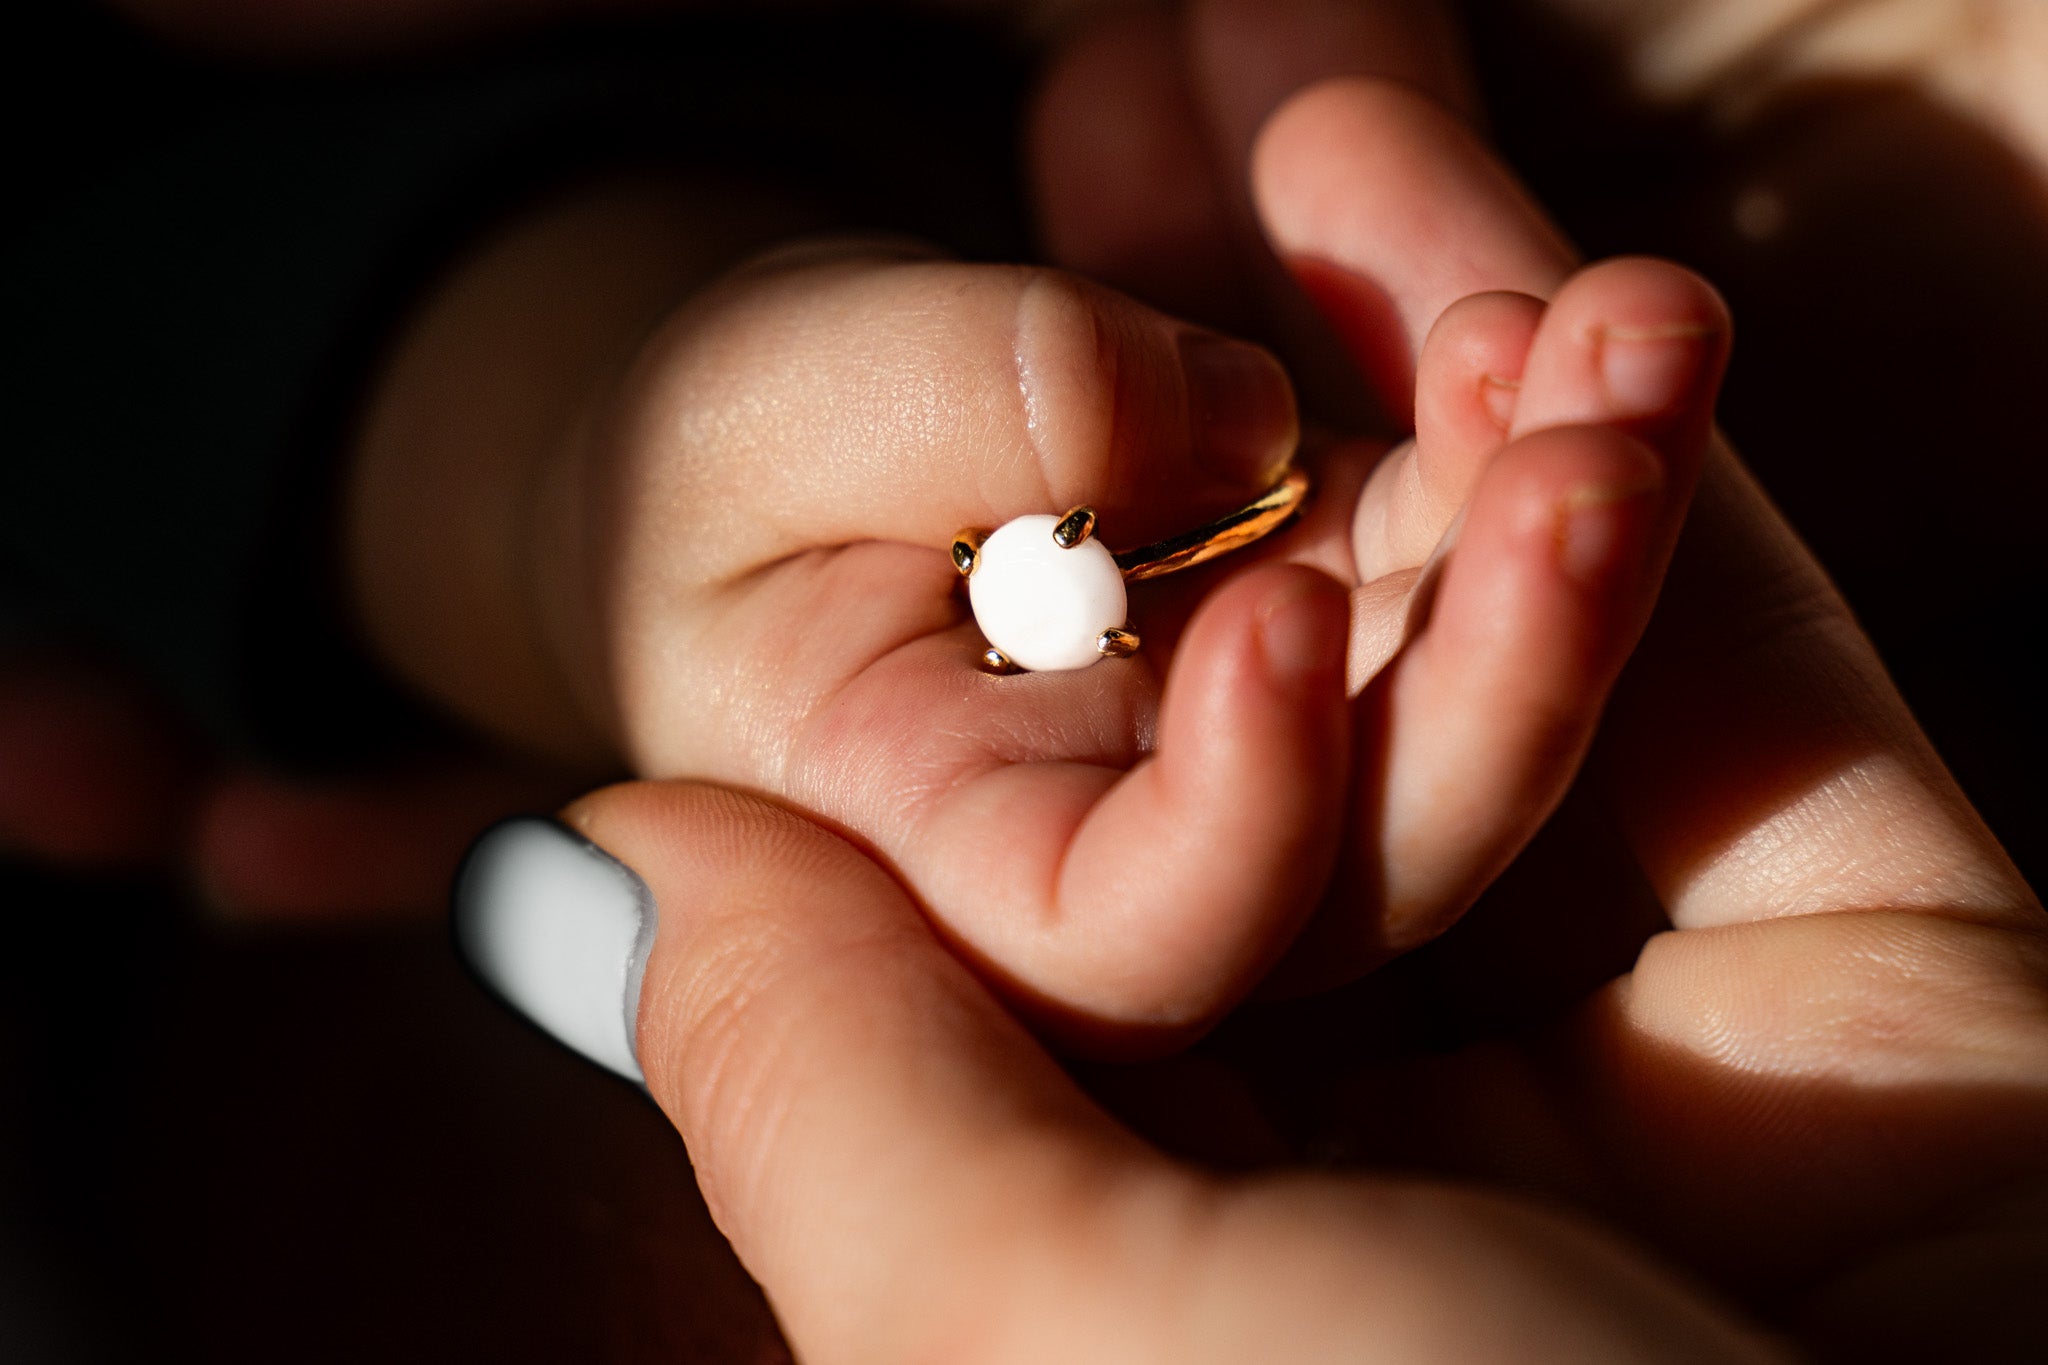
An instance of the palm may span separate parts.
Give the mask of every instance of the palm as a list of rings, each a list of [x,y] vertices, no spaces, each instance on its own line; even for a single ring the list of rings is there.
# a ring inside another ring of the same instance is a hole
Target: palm
[[[1296,444],[1292,397],[1272,360],[1235,342],[1232,387],[1261,401],[1222,409],[1181,356],[1227,345],[1087,284],[1050,273],[831,251],[768,259],[705,293],[651,341],[542,506],[553,521],[595,527],[541,575],[569,657],[602,662],[580,688],[637,771],[768,791],[855,833],[901,875],[956,944],[1048,1025],[1116,1046],[1183,1039],[1244,994],[1292,936],[1326,880],[1341,837],[1398,852],[1383,900],[1432,925],[1462,909],[1569,781],[1607,687],[1647,614],[1705,439],[1699,401],[1668,460],[1615,432],[1480,467],[1465,420],[1446,420],[1416,449],[1468,483],[1450,504],[1406,508],[1403,538],[1375,537],[1368,548],[1380,582],[1409,583],[1460,503],[1471,507],[1428,634],[1387,671],[1405,694],[1393,709],[1344,698],[1346,588],[1357,581],[1353,512],[1379,447],[1350,441],[1314,452],[1321,493],[1300,525],[1256,554],[1132,594],[1143,655],[1075,672],[989,677],[945,547],[955,529],[1088,501],[1110,545],[1141,543],[1196,523],[1263,490]],[[1650,552],[1594,565],[1594,585],[1568,583],[1541,520],[1584,489],[1631,488],[1648,469],[1660,496],[1596,512]],[[1424,382],[1473,406],[1459,347]],[[1386,795],[1346,808],[1351,765],[1386,772]],[[1404,616],[1399,591],[1351,614],[1353,625]],[[1271,623],[1289,621],[1296,663],[1276,670]],[[1480,794],[1447,819],[1436,796],[1456,782]],[[675,508],[734,508],[678,534]],[[1537,355],[1577,347],[1563,315]],[[1702,375],[1718,373],[1719,342],[1699,346]]]

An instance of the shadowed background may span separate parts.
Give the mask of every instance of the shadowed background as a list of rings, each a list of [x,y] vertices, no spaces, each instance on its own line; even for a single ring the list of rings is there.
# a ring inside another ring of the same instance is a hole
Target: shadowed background
[[[204,632],[241,630],[251,603],[175,626],[142,604],[180,556],[234,588],[234,568],[206,563],[178,499],[248,497],[243,517],[315,528],[324,469],[379,326],[467,221],[458,214],[407,240],[398,264],[291,297],[319,239],[274,240],[276,272],[219,270],[243,259],[204,230],[324,172],[418,119],[443,130],[488,111],[547,109],[524,166],[582,159],[588,138],[635,130],[604,154],[765,168],[800,183],[844,223],[918,232],[977,258],[1028,255],[1030,233],[1012,166],[1025,75],[1020,56],[986,32],[911,18],[623,21],[495,41],[472,53],[340,72],[269,74],[173,51],[81,5],[13,23],[5,88],[18,208],[7,223],[9,435],[0,578],[7,641],[80,636],[141,654],[233,741],[305,770],[357,757],[366,736],[430,725],[337,661],[335,640],[272,634],[255,679],[209,677]],[[221,923],[185,888],[155,880],[58,877],[12,861],[0,879],[0,1355],[8,1359],[779,1359],[765,1306],[708,1224],[679,1144],[651,1104],[514,1022],[466,981],[438,924],[266,930]],[[2040,686],[2028,666],[2044,635],[2036,397],[2048,363],[2048,216],[2035,173],[1986,132],[1908,88],[1880,83],[1792,88],[1737,128],[1634,106],[1585,39],[1483,4],[1470,15],[1496,137],[1591,254],[1654,250],[1700,269],[1728,292],[1740,330],[1723,423],[1854,603],[1939,748],[2032,880],[2043,869]],[[1481,907],[1443,944],[1332,1000],[1254,1010],[1206,1047],[1219,1056],[1277,1036],[1323,1043],[1403,998],[1434,997],[1444,955],[1512,951],[1515,928]],[[234,460],[189,432],[263,451],[281,440],[303,448],[304,467],[274,484],[237,478]],[[105,351],[110,331],[156,362],[111,379],[76,358]],[[274,590],[317,594],[319,572],[286,544]],[[1416,1036],[1443,1047],[1499,1018],[1451,1020],[1439,1006]],[[522,186],[483,176],[470,203],[502,203]],[[66,518],[21,525],[37,497],[70,508]],[[1538,1016],[1548,998],[1490,1002],[1497,1014]],[[260,681],[272,706],[239,704]],[[362,338],[329,354],[314,338]]]

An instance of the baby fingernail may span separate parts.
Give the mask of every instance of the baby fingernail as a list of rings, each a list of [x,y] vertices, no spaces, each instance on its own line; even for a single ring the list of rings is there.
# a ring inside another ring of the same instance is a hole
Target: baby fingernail
[[[1479,387],[1480,398],[1486,409],[1503,431],[1508,430],[1512,425],[1521,386],[1520,382],[1488,374],[1481,376]]]
[[[473,845],[458,875],[453,908],[456,945],[471,967],[503,1000],[562,1043],[628,1079],[642,1081],[635,1041],[641,979],[656,927],[656,907],[647,884],[622,863],[562,825],[546,819],[520,818],[495,825]]]
[[[1603,379],[1616,419],[1660,416],[1681,407],[1693,391],[1706,351],[1705,342],[1714,329],[1697,324],[1677,323],[1655,326],[1608,326],[1599,332],[1600,360]]]
[[[1260,610],[1257,625],[1259,642],[1270,676],[1292,690],[1308,689],[1318,678],[1342,676],[1349,636],[1349,597],[1333,580],[1326,589],[1321,585],[1296,585],[1276,592]]]
[[[1615,484],[1587,485],[1568,494],[1558,509],[1558,553],[1560,567],[1566,576],[1585,587],[1599,587],[1639,559],[1648,542],[1652,519],[1647,506],[1663,489],[1661,471],[1647,473],[1639,480]]]
[[[1190,439],[1195,463],[1231,483],[1259,488],[1276,477],[1293,453],[1298,433],[1296,409],[1290,381],[1277,360],[1262,348],[1211,333],[1190,331],[1182,335],[1179,350],[1187,392]]]

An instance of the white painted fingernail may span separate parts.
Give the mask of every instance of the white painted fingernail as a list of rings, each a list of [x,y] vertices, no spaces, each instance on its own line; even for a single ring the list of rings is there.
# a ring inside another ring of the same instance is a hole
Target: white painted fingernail
[[[458,876],[454,897],[454,929],[459,950],[482,979],[507,1002],[550,1035],[608,1069],[637,1082],[643,1080],[634,1039],[642,977],[657,925],[656,906],[647,885],[630,868],[562,825],[546,819],[520,818],[495,825],[473,845]]]

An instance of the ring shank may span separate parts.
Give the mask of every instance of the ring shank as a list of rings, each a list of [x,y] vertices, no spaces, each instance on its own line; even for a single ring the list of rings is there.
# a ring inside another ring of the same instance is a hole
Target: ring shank
[[[1141,581],[1193,567],[1247,545],[1282,527],[1302,510],[1311,487],[1308,471],[1296,466],[1255,502],[1207,524],[1159,541],[1115,554],[1113,558],[1127,583]]]

